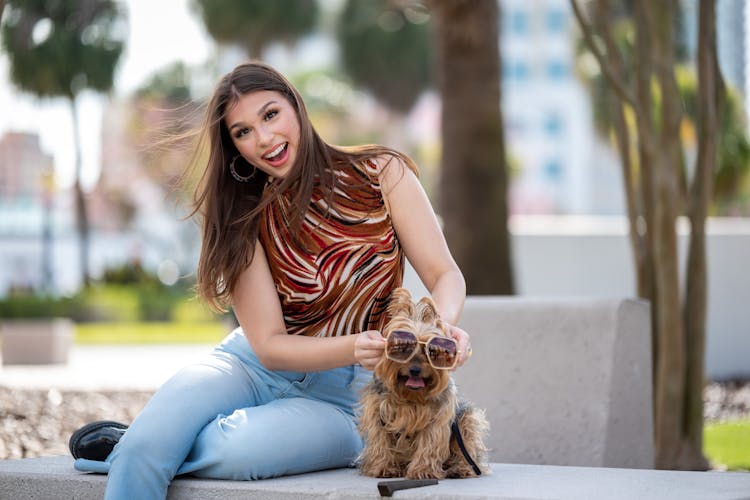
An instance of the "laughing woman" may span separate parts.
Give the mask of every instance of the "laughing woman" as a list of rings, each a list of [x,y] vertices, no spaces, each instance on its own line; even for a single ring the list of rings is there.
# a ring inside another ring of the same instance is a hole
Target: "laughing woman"
[[[351,465],[363,447],[356,425],[355,404],[384,348],[385,311],[391,290],[402,285],[404,257],[408,258],[437,305],[443,320],[449,325],[457,323],[465,298],[464,278],[453,260],[411,160],[401,153],[382,146],[336,147],[325,143],[313,128],[300,95],[282,75],[263,63],[242,64],[221,79],[209,104],[200,140],[209,148],[203,176],[195,195],[195,212],[203,218],[202,247],[197,276],[199,295],[218,310],[231,305],[240,325],[201,363],[183,368],[159,389],[130,427],[100,422],[84,426],[73,435],[70,443],[77,470],[109,473],[105,498],[164,499],[173,476],[186,473],[205,478],[250,480]],[[467,333],[451,325],[449,333],[458,341],[460,366],[470,353]]]

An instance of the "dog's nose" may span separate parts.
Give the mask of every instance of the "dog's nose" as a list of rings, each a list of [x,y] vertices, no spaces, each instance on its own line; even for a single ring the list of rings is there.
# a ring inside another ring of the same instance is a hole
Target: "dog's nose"
[[[421,372],[421,367],[419,366],[411,366],[409,370],[410,375],[414,377],[419,376]]]

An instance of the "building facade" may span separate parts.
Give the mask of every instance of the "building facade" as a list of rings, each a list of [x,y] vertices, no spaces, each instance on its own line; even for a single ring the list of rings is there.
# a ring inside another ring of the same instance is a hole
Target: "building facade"
[[[510,194],[510,212],[516,214],[619,214],[625,212],[618,160],[594,131],[590,97],[575,72],[576,56],[575,49],[577,28],[568,0],[500,0],[503,97],[503,109],[508,157],[512,167]]]

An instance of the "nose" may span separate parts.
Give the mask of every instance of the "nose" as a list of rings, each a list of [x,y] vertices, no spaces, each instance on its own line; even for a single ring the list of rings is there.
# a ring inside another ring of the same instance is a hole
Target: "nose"
[[[409,367],[409,374],[414,377],[416,377],[420,375],[421,371],[421,367],[417,365],[416,365]]]
[[[271,145],[271,140],[273,136],[272,132],[267,129],[267,127],[261,126],[257,130],[258,145],[262,147],[267,147]]]

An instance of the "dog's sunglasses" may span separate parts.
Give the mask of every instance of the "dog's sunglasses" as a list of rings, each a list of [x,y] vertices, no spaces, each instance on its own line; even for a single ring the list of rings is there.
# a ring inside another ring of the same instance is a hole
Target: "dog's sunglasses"
[[[424,347],[424,351],[431,366],[436,369],[452,369],[456,364],[458,360],[458,350],[456,341],[454,339],[435,335],[424,341],[420,341],[414,333],[402,330],[394,330],[387,335],[386,340],[385,354],[387,358],[393,361],[401,363],[405,363],[409,361],[415,356],[419,349],[421,343]]]

